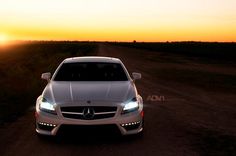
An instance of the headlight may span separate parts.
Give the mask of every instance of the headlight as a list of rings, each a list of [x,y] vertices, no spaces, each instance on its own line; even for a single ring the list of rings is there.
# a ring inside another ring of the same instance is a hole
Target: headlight
[[[43,97],[39,105],[39,109],[46,112],[54,114],[56,114],[56,112],[53,104],[50,103],[44,98]]]
[[[136,98],[133,98],[132,100],[125,104],[122,112],[124,114],[125,113],[132,112],[138,110],[139,106],[139,104]]]

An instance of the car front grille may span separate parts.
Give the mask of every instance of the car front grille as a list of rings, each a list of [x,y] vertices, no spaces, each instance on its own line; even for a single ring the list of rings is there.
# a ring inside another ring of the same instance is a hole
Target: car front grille
[[[90,106],[92,107],[84,106],[71,106],[69,107],[61,107],[61,110],[63,117],[68,118],[76,119],[87,120],[95,120],[99,119],[110,118],[114,117],[117,110],[117,107],[109,106]]]

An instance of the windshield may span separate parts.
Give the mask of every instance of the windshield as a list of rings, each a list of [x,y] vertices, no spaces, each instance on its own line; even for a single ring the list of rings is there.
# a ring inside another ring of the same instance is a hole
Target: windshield
[[[127,81],[128,79],[126,74],[121,64],[117,63],[111,63],[91,62],[81,62],[79,63],[66,63],[62,64],[62,65],[56,74],[54,81]]]

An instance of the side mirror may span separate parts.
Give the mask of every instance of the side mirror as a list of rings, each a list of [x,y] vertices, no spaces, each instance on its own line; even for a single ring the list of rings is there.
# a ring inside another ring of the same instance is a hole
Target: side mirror
[[[49,72],[45,73],[44,72],[41,76],[41,78],[48,81],[49,82],[51,77],[51,73]]]
[[[133,72],[132,75],[134,80],[141,79],[141,75],[142,74],[138,73]]]

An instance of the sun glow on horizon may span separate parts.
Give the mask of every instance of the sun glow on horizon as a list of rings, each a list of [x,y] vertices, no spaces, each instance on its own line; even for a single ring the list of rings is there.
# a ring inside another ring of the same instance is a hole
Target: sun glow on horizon
[[[1,34],[0,32],[0,45],[5,45],[8,41],[8,39],[6,35],[5,34]]]
[[[236,0],[230,0],[225,1],[221,0],[168,0],[115,0],[63,0],[20,0],[8,0],[2,2],[0,6],[0,31],[7,32],[12,35],[8,40],[69,40],[124,41],[130,41],[134,40],[141,41],[184,41],[188,40],[195,41],[224,41],[229,42],[236,41]]]

